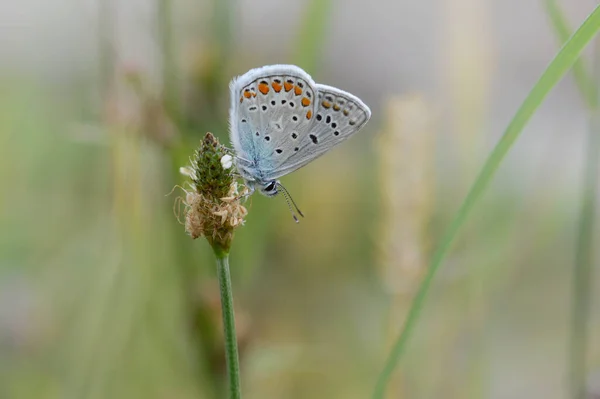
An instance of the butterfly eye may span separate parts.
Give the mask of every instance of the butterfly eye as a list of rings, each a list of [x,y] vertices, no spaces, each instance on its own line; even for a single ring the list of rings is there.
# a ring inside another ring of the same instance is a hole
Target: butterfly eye
[[[267,193],[268,192],[274,191],[276,183],[275,181],[272,181],[266,185],[264,189]]]

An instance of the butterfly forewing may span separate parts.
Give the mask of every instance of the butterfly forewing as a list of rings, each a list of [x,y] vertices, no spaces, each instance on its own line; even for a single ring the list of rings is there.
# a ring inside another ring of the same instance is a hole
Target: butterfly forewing
[[[351,94],[336,88],[324,85],[316,84],[317,94],[317,102],[314,117],[306,132],[294,145],[294,151],[277,163],[273,163],[273,168],[264,171],[264,178],[269,179],[275,179],[291,172],[305,165],[359,131],[369,119],[371,114],[370,109],[359,99]]]
[[[253,174],[255,180],[264,180],[263,175],[274,170],[294,153],[300,151],[301,137],[307,137],[309,128],[315,117],[317,94],[314,83],[308,74],[296,67],[287,65],[274,65],[252,70],[232,82],[231,87],[232,104],[230,117],[232,142],[239,157],[247,161],[246,170]]]

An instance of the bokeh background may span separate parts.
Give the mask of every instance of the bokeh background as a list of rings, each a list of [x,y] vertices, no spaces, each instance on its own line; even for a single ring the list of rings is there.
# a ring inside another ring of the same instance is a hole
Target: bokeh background
[[[283,181],[307,217],[295,225],[283,199],[254,196],[248,203],[250,214],[234,240],[231,259],[245,398],[368,398],[438,240],[459,206],[488,152],[559,46],[541,0],[368,0],[19,0],[0,4],[0,398],[18,399],[39,398],[215,398],[222,395],[224,378],[220,311],[214,261],[207,242],[188,238],[172,209],[184,179],[178,172],[208,130],[227,143],[228,81],[251,68],[273,63],[296,63],[317,80],[350,91],[372,106],[373,118],[358,136]],[[390,388],[390,398],[567,398],[573,272],[588,113],[570,75],[558,85],[533,118],[460,235],[436,280],[415,334]],[[592,295],[587,352],[590,392],[600,383],[600,299]],[[576,27],[596,4],[591,0],[561,2],[571,24]],[[599,289],[600,277],[596,267],[592,285]]]

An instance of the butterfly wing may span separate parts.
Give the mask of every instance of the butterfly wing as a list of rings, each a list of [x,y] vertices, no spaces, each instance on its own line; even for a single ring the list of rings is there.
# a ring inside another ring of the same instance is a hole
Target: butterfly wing
[[[297,146],[293,144],[301,142],[301,137],[306,137],[315,116],[317,90],[314,82],[308,74],[298,67],[291,65],[273,65],[251,70],[231,82],[230,138],[238,157],[238,168],[243,175],[251,180],[266,181],[265,175],[272,172],[290,156]]]
[[[272,180],[287,174],[304,166],[359,131],[366,123],[370,119],[371,111],[359,98],[342,90],[326,85],[316,84],[317,94],[317,104],[315,114],[308,129],[293,144],[285,148],[287,156],[278,159],[269,170],[263,171],[265,179]]]

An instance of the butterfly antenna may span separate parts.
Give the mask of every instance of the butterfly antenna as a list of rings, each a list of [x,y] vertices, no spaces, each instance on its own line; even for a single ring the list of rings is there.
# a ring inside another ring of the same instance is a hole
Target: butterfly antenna
[[[290,194],[287,190],[281,183],[277,183],[278,187],[280,187],[285,196],[291,211],[290,200],[293,205],[296,211],[300,216],[304,217],[304,216],[301,210],[300,210]],[[294,218],[297,220],[296,216]]]
[[[295,222],[298,223],[299,223],[299,221],[295,214],[293,210],[290,202],[288,197],[286,193],[284,191],[284,196],[289,209]]]

